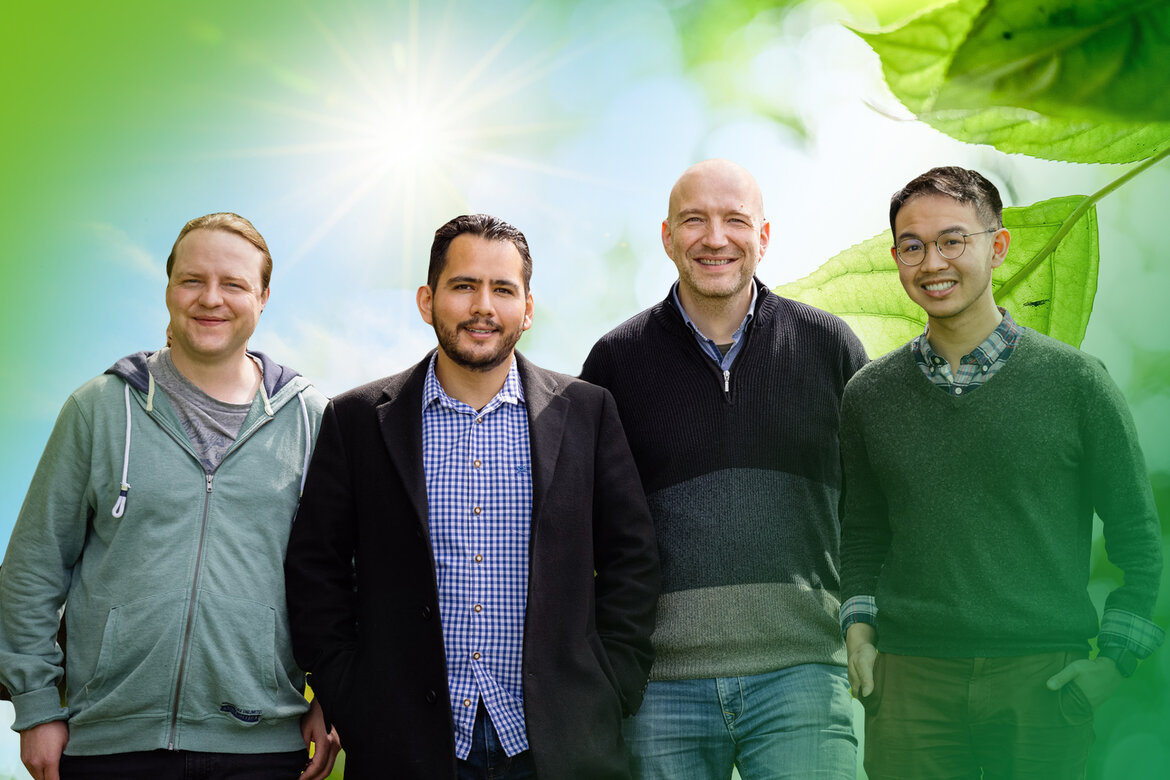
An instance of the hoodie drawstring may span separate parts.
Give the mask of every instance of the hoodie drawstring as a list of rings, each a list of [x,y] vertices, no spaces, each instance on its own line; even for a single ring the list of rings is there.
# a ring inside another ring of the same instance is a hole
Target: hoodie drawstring
[[[312,450],[311,447],[312,437],[309,417],[305,400],[303,399],[303,392],[298,392],[297,397],[300,403],[306,433],[305,440],[305,452],[300,485],[300,491],[298,495],[303,495],[303,491],[305,484]]]
[[[125,443],[122,474],[119,495],[112,510],[112,516],[119,519],[123,516],[127,500],[127,495],[131,486],[127,483],[131,436],[131,416],[130,385],[126,384],[124,390],[126,417]],[[151,390],[153,390],[153,377],[151,377]]]

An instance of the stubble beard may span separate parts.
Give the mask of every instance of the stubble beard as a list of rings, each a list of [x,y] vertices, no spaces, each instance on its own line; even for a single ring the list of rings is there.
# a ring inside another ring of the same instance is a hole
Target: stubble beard
[[[468,327],[499,328],[498,322],[472,319],[460,323],[453,329],[446,328],[436,321],[433,326],[441,350],[455,364],[466,369],[479,372],[488,372],[499,366],[511,356],[513,348],[524,331],[520,328],[510,334],[499,330],[500,340],[496,350],[486,354],[475,354],[463,349],[459,345],[459,332]]]

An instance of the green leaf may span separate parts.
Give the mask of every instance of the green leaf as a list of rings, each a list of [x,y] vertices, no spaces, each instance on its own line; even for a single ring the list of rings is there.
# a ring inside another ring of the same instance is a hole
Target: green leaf
[[[1060,0],[1039,4],[1032,0],[990,0],[957,50],[932,108],[1013,107],[1029,109],[1048,116],[1080,121],[1170,122],[1170,4],[1163,0]]]
[[[1098,241],[1095,205],[1078,217],[1074,213],[1086,198],[1080,196],[1068,196],[1003,210],[1004,225],[1012,234],[1008,257],[993,277],[996,303],[1007,308],[1017,322],[1078,347],[1084,336],[1096,290],[1098,262]],[[840,315],[856,332],[872,357],[888,353],[924,331],[926,314],[908,298],[899,281],[897,265],[890,252],[891,241],[887,231],[839,253],[807,277],[775,288],[775,292]],[[1070,218],[1076,221],[1054,249],[1034,264],[1033,260]]]
[[[854,30],[879,54],[886,82],[899,100],[922,121],[948,135],[968,143],[988,144],[1006,153],[1022,153],[1046,159],[1088,163],[1125,163],[1144,159],[1170,147],[1170,123],[1103,122],[1047,116],[1021,107],[989,105],[986,96],[957,108],[936,107],[957,51],[972,32],[980,15],[994,4],[984,0],[958,0],[915,17],[900,25],[875,33]]]

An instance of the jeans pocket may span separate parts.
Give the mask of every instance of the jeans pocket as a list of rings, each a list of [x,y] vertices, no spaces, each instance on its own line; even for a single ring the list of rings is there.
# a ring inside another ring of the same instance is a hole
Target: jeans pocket
[[[862,705],[867,716],[872,716],[876,714],[881,701],[881,696],[884,686],[884,657],[883,653],[877,653],[871,672],[873,679],[873,688],[869,695],[858,696],[858,700]]]
[[[1076,681],[1072,680],[1064,685],[1058,692],[1061,714],[1070,725],[1082,725],[1093,720],[1093,708],[1088,698]]]

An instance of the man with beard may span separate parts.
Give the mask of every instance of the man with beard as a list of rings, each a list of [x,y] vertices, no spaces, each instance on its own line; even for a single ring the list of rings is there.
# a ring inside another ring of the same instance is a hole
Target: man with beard
[[[427,282],[416,294],[420,314],[435,330],[440,347],[412,369],[341,394],[328,405],[285,566],[296,657],[308,672],[325,712],[346,742],[347,777],[468,778],[627,778],[629,772],[619,723],[639,705],[652,658],[650,642],[658,584],[657,550],[650,515],[611,395],[601,388],[536,367],[513,350],[532,320],[531,259],[524,234],[493,216],[459,216],[436,231]]]

